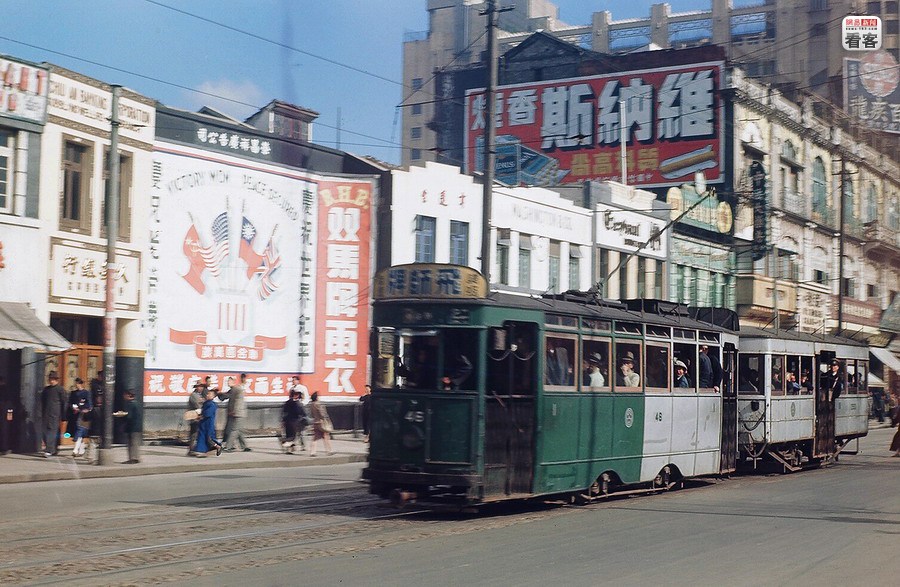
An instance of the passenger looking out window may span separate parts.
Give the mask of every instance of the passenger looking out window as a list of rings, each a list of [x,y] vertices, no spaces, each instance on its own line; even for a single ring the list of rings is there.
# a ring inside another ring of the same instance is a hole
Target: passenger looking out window
[[[609,366],[609,343],[605,341],[585,339],[582,344],[582,366],[581,381],[583,390],[598,391],[602,388],[608,389],[610,385],[608,366]]]
[[[639,359],[640,355],[640,345],[624,343],[616,344],[616,353],[618,365],[616,376],[616,386],[620,388],[639,388],[641,384]]]
[[[674,364],[675,376],[673,383],[673,388],[690,388],[691,384],[687,374],[687,366],[680,360],[676,359]]]

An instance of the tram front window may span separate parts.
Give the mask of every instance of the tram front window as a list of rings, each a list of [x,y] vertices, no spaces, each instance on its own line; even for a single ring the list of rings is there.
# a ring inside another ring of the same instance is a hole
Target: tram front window
[[[433,390],[472,390],[476,387],[478,358],[478,331],[463,329],[448,330],[443,331],[425,330],[419,331],[411,330],[379,332],[377,353],[374,367],[376,387]]]

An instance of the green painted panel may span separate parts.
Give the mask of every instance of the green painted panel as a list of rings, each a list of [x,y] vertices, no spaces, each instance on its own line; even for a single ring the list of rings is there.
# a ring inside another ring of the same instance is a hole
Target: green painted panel
[[[543,398],[540,418],[542,453],[539,462],[572,461],[579,458],[579,447],[581,440],[581,425],[580,420],[581,402],[579,397],[567,394],[555,393],[546,393]]]
[[[427,457],[428,462],[457,463],[470,463],[473,456],[472,445],[472,435],[475,397],[467,398],[432,398],[427,412],[429,439]]]
[[[624,483],[638,482],[640,476],[640,468],[643,445],[643,436],[645,412],[644,407],[644,396],[640,394],[622,394],[615,397],[613,420],[613,454],[619,458],[627,457],[616,470]]]
[[[371,416],[371,426],[369,451],[371,459],[396,461],[400,458],[399,424],[401,417],[402,401],[396,398],[384,397],[380,395],[372,395],[370,400]]]

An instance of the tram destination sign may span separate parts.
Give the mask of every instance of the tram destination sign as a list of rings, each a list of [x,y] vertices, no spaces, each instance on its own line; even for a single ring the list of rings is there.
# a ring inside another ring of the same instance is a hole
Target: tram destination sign
[[[440,299],[479,299],[487,296],[487,285],[483,276],[475,270],[466,266],[442,264],[408,264],[388,268],[381,271],[376,275],[374,283],[374,300],[417,298]]]

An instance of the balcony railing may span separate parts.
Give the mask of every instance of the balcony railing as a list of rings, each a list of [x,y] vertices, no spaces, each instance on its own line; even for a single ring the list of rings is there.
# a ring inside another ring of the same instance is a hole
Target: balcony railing
[[[900,247],[900,235],[897,231],[885,226],[877,220],[865,223],[864,227],[863,236],[870,246],[886,245],[895,249]]]
[[[838,223],[834,211],[830,208],[816,209],[814,208],[811,214],[811,220],[817,223],[836,228]]]
[[[806,217],[807,208],[805,199],[802,194],[790,189],[784,189],[782,192],[782,197],[783,209],[788,212],[804,217]]]

